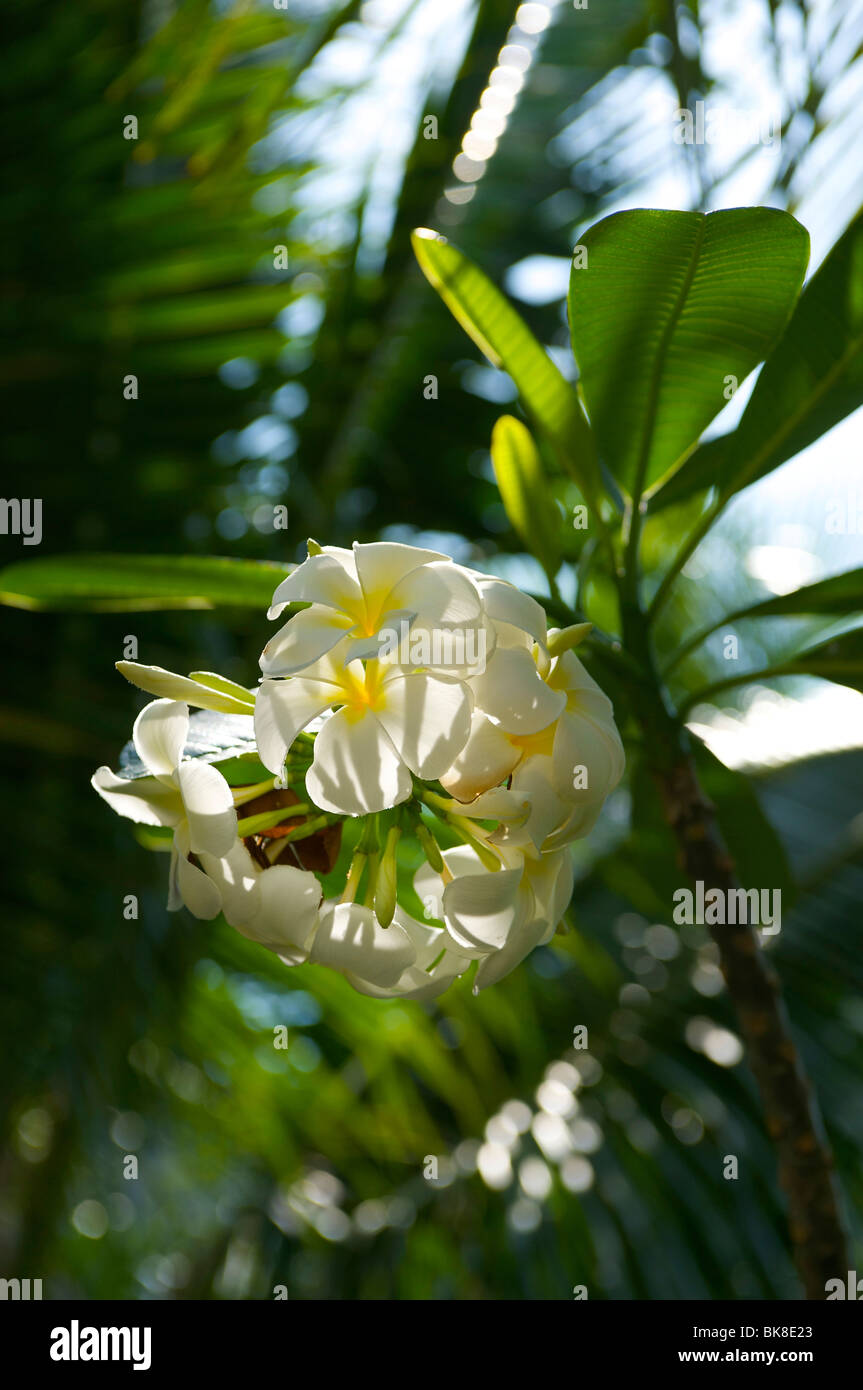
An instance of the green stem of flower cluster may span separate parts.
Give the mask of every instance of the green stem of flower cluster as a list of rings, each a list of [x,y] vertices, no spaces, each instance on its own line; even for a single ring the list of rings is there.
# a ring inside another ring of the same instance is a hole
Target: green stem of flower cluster
[[[295,819],[299,816],[306,816],[312,808],[308,803],[300,803],[286,807],[282,807],[238,820],[237,830],[240,838],[261,834],[287,820]],[[313,822],[306,822],[305,826],[296,828],[311,833],[306,828]],[[291,831],[292,838],[303,838]]]

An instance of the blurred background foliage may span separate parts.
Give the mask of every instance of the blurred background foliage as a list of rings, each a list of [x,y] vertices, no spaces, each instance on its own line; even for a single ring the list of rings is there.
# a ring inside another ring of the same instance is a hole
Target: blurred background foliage
[[[8,0],[5,167],[3,409],[12,492],[43,497],[43,555],[89,550],[299,559],[309,533],[330,544],[386,537],[430,544],[545,593],[545,578],[508,527],[488,463],[491,426],[516,393],[475,351],[414,266],[408,233],[419,224],[446,232],[504,286],[566,374],[573,376],[563,306],[570,251],[581,229],[616,207],[784,205],[812,230],[817,263],[863,202],[860,5],[846,0],[517,4],[512,0],[291,0],[287,10],[252,0],[77,0],[72,7]],[[285,967],[225,927],[165,914],[163,860],[143,852],[87,786],[94,766],[114,762],[140,700],[111,670],[131,634],[146,662],[252,680],[268,627],[264,613],[40,614],[4,610],[3,779],[5,818],[0,1275],[44,1279],[46,1297],[270,1298],[279,1284],[294,1298],[568,1298],[579,1284],[594,1298],[791,1297],[796,1291],[771,1153],[707,933],[668,928],[670,893],[681,877],[636,749],[598,830],[578,851],[578,882],[568,932],[479,999],[463,981],[435,1005],[372,1002],[323,969]],[[820,1096],[860,1261],[863,1017],[860,696],[815,682],[784,681],[694,711],[703,776],[749,883],[786,887],[782,934],[772,946],[797,1036]],[[842,501],[859,457],[860,421],[852,416],[817,457],[801,457],[741,496],[694,557],[662,623],[664,649],[753,597],[862,563],[860,535],[824,528],[825,488]],[[782,144],[679,146],[670,136],[675,108],[696,103],[780,113]],[[759,670],[805,620],[777,618],[740,625],[744,661]],[[686,522],[686,509],[664,511],[646,528],[647,563],[661,566]],[[683,692],[725,674],[718,633],[677,672]],[[36,554],[4,536],[3,563]],[[272,507],[289,505],[289,531],[273,532]],[[739,1180],[722,1180],[725,1155],[740,1157]],[[273,1049],[275,1026],[289,1027],[288,1050]],[[138,376],[139,399],[123,399],[126,375]],[[122,915],[129,893],[139,896],[139,920]]]

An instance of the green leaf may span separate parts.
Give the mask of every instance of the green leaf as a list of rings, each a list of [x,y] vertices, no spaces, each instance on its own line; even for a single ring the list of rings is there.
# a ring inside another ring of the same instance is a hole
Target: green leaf
[[[8,606],[29,609],[108,611],[144,611],[168,609],[207,609],[219,606],[255,607],[266,611],[276,587],[290,572],[293,566],[218,557],[188,557],[140,555],[79,554],[18,562],[0,572],[0,601]]]
[[[182,753],[183,758],[193,758],[216,764],[223,773],[226,766],[240,762],[240,767],[234,768],[239,784],[252,784],[271,774],[259,764],[252,717],[204,710],[191,713],[188,732]],[[134,743],[130,740],[121,751],[117,775],[130,780],[138,780],[152,775],[139,757]]]
[[[863,691],[863,627],[858,627],[835,637],[820,642],[801,652],[784,668],[784,672],[816,676]]]
[[[816,582],[787,594],[778,595],[733,612],[724,622],[746,617],[814,614],[825,613],[838,615],[857,612],[863,609],[863,568],[858,568]]]
[[[574,387],[568,383],[508,300],[475,264],[443,237],[422,228],[413,233],[412,244],[420,268],[465,331],[493,365],[507,372],[515,383],[527,413],[554,448],[562,466],[569,472],[587,500],[593,502],[598,497],[599,483],[594,442]]]
[[[556,575],[562,563],[560,543],[561,519],[548,488],[540,457],[529,430],[513,416],[503,416],[497,422],[492,433],[491,454],[496,479],[507,516],[529,551],[539,559],[549,576]]]
[[[838,616],[855,613],[863,609],[863,567],[827,578],[789,593],[775,596],[737,609],[697,631],[681,645],[677,647],[665,670],[665,674],[674,669],[712,633],[736,621],[754,617],[795,616],[830,614]]]
[[[587,265],[572,267],[569,306],[573,346],[585,402],[602,459],[623,487],[636,497],[678,468],[709,422],[724,406],[730,376],[739,383],[763,360],[785,327],[802,283],[809,254],[808,234],[790,215],[767,207],[709,213],[638,210],[612,214],[586,232],[579,243],[587,249]]]
[[[850,225],[805,289],[784,334],[763,369],[736,430],[697,449],[671,485],[662,488],[650,505],[653,510],[670,505],[710,486],[717,486],[720,497],[729,497],[804,449],[863,403],[863,213]]]
[[[822,640],[803,650],[788,660],[766,668],[749,672],[714,683],[690,694],[678,709],[681,719],[698,703],[708,703],[719,693],[751,683],[793,675],[816,676],[863,692],[863,627],[857,627],[839,635]]]

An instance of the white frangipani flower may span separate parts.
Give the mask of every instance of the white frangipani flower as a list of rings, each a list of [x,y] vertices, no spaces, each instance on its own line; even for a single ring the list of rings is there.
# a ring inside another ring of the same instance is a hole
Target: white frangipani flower
[[[219,890],[207,875],[188,860],[189,853],[225,856],[237,838],[237,818],[230,786],[213,766],[199,760],[182,760],[189,727],[189,709],[185,703],[159,698],[143,708],[133,727],[133,740],[138,756],[151,776],[133,779],[118,778],[108,767],[100,767],[90,781],[94,788],[121,816],[146,825],[171,827],[174,833],[169,900],[169,909],[175,909],[182,901],[198,918],[211,919],[219,913],[221,902]]]
[[[355,544],[352,550],[326,546],[311,555],[276,589],[268,617],[277,618],[289,603],[302,602],[312,605],[295,614],[266,645],[260,660],[264,676],[284,676],[303,672],[347,637],[342,659],[346,662],[378,654],[378,634],[418,618],[423,627],[446,628],[476,626],[484,622],[482,599],[469,574],[443,554],[395,543]]]
[[[451,764],[468,737],[470,726],[470,698],[465,685],[378,660],[344,662],[344,648],[339,647],[303,672],[285,680],[264,679],[257,697],[254,726],[261,760],[278,775],[293,741],[316,717],[334,706],[340,707],[315,736],[314,760],[305,780],[314,804],[326,811],[354,815],[374,813],[398,805],[412,794],[411,772],[425,780],[437,779]]]
[[[376,984],[356,973],[348,973],[347,977],[358,992],[378,998],[397,998],[419,1000],[436,998],[473,964],[473,957],[457,948],[449,935],[444,931],[419,922],[398,906],[392,923],[405,933],[415,950],[415,958],[412,964],[406,967],[397,979],[386,987]]]
[[[308,959],[309,947],[319,920],[322,889],[316,874],[293,866],[275,864],[264,870],[255,862],[242,842],[236,841],[221,859],[203,852],[200,856],[202,866],[219,891],[222,911],[228,923],[243,935],[280,955],[288,964],[299,964]]]
[[[550,939],[569,904],[573,882],[572,860],[567,852],[531,856],[508,846],[494,846],[490,836],[486,841],[486,850],[495,852],[501,867],[493,873],[483,864],[475,850],[466,844],[443,852],[446,878],[425,864],[418,870],[413,883],[418,895],[444,923],[455,949],[480,962],[474,986],[479,990],[495,982],[517,965],[534,947]]]
[[[432,999],[475,966],[475,990],[496,983],[537,946],[550,940],[572,896],[573,870],[567,844],[588,832],[623,771],[623,751],[609,700],[571,650],[588,633],[587,623],[549,633],[542,606],[504,581],[460,566],[438,553],[388,543],[323,549],[310,542],[310,556],[277,588],[271,617],[293,602],[309,605],[290,619],[265,650],[257,693],[206,670],[185,676],[135,662],[117,663],[126,679],[157,697],[136,719],[132,744],[147,775],[120,777],[101,767],[91,782],[121,816],[172,832],[170,908],[183,903],[199,918],[223,917],[241,934],[272,951],[288,965],[317,964],[338,971],[358,991],[376,998]],[[414,881],[428,920],[416,921],[398,901],[403,840],[414,865],[417,843],[426,859]],[[337,866],[343,866],[342,888],[331,892]]]
[[[409,936],[397,922],[382,928],[371,908],[352,902],[339,903],[327,902],[321,912],[320,922],[311,945],[309,958],[312,962],[330,966],[351,979],[355,977],[373,986],[386,988],[394,985],[416,960],[416,949]]]
[[[512,790],[532,805],[532,815],[518,831],[506,830],[508,840],[530,841],[535,847],[556,848],[589,831],[599,814],[603,801],[621,778],[625,757],[609,700],[572,651],[564,651],[549,663],[543,676],[534,664],[536,679],[556,703],[553,718],[536,729],[517,729],[517,700],[512,700],[513,714],[503,712],[504,700],[498,700],[495,712],[485,709],[496,663],[508,650],[499,647],[483,680],[470,682],[476,701],[469,738],[450,769],[439,779],[450,794],[467,802],[509,776]],[[525,722],[530,723],[543,702],[536,700],[528,678],[523,687]]]

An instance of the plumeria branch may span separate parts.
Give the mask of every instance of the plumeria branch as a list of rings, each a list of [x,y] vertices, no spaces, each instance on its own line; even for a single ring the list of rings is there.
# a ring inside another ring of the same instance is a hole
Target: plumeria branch
[[[753,927],[748,922],[709,927],[762,1099],[766,1129],[775,1150],[780,1183],[788,1202],[789,1230],[795,1261],[807,1299],[824,1299],[827,1280],[844,1274],[848,1267],[847,1246],[834,1182],[832,1154],[818,1115],[817,1104],[792,1035],[777,976],[765,956]],[[671,711],[653,663],[645,616],[636,603],[623,612],[625,644],[641,664],[642,680],[633,705],[643,735],[647,763],[659,791],[667,821],[677,841],[681,868],[692,881],[725,893],[739,887],[733,863],[716,826],[713,808],[700,788],[681,712]]]

